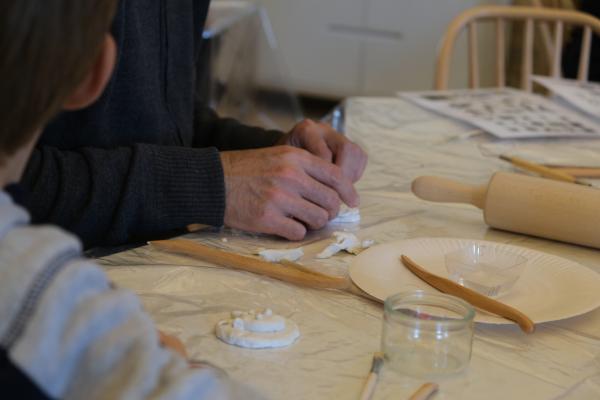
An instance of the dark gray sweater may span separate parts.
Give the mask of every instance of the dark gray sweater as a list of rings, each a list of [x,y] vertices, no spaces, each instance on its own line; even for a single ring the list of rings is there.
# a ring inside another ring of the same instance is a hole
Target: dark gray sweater
[[[220,119],[196,97],[196,61],[200,58],[202,42],[201,37],[209,0],[121,0],[113,31],[119,50],[115,72],[104,94],[98,102],[85,110],[62,114],[47,127],[26,171],[23,182],[30,195],[28,207],[35,222],[52,222],[80,235],[86,246],[111,245],[161,236],[193,222],[222,226],[225,200],[223,173],[218,151],[271,146],[281,137],[281,133],[244,126],[231,119]]]

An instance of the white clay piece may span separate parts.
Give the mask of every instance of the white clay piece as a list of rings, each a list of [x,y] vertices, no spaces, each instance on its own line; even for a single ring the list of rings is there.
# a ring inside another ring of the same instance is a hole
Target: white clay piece
[[[360,216],[360,212],[358,208],[351,208],[342,203],[339,211],[337,217],[330,221],[330,224],[347,224],[360,222],[361,217]]]
[[[327,246],[324,250],[317,254],[316,258],[321,259],[329,258],[341,251],[345,251],[352,254],[357,254],[374,244],[374,240],[364,240],[361,242],[354,234],[347,232],[341,232],[337,231],[332,234],[335,238],[335,242]]]
[[[303,248],[297,248],[295,249],[271,250],[267,249],[259,250],[258,255],[264,260],[270,262],[279,262],[283,260],[290,261],[296,261],[301,258],[304,254]]]
[[[221,340],[228,344],[251,349],[274,348],[284,347],[293,343],[300,335],[297,325],[292,321],[281,316],[273,314],[272,310],[268,308],[260,311],[252,310],[247,312],[237,311],[232,312],[230,318],[217,323],[215,330],[216,336]]]

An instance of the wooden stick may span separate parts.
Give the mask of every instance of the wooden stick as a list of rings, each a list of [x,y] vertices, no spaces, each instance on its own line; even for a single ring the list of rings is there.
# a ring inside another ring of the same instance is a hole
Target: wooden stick
[[[250,272],[271,277],[286,282],[315,288],[330,289],[348,289],[351,283],[347,279],[329,276],[322,274],[317,275],[296,269],[290,268],[286,268],[280,264],[266,262],[255,258],[227,252],[188,240],[180,239],[153,241],[149,243],[157,248],[171,252],[182,254],[196,258],[221,266]]]
[[[425,383],[408,399],[411,400],[425,400],[429,399],[432,395],[438,391],[439,387],[437,384],[433,383]]]
[[[556,171],[560,171],[570,175],[577,178],[600,178],[600,168],[594,167],[563,167],[553,166],[547,165],[547,167],[552,169]]]
[[[425,400],[429,399],[432,395],[438,391],[439,387],[437,384],[428,382],[424,384],[420,387],[417,390],[409,399],[410,400]]]
[[[381,352],[376,352],[373,357],[372,366],[370,372],[364,385],[360,396],[360,400],[370,400],[374,394],[378,379],[380,371],[383,365],[384,359],[384,354]]]
[[[592,186],[585,182],[580,181],[573,176],[563,171],[556,170],[551,168],[522,159],[517,157],[513,157],[502,155],[500,155],[499,158],[512,164],[522,169],[537,173],[541,176],[546,178],[589,186]]]
[[[517,323],[524,332],[531,333],[535,330],[535,325],[531,319],[521,312],[507,305],[492,299],[447,279],[438,276],[427,271],[405,255],[401,255],[401,260],[404,265],[419,278],[433,287],[444,293],[452,295],[461,298],[474,306],[513,321]]]
[[[349,293],[362,297],[368,300],[383,304],[383,301],[367,293],[361,289],[350,280],[347,287],[342,289]],[[293,262],[287,260],[283,260],[279,263],[288,267],[297,269],[304,272],[318,276],[329,278],[332,277],[322,273],[308,268],[303,265]]]

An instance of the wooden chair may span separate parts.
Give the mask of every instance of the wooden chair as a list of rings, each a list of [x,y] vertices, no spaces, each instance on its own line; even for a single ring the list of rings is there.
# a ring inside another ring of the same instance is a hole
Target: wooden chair
[[[471,8],[458,15],[450,24],[447,30],[438,54],[435,81],[435,89],[440,90],[448,89],[449,71],[455,43],[459,35],[464,29],[468,29],[469,67],[469,88],[479,88],[479,68],[477,35],[477,22],[495,20],[496,48],[496,86],[501,87],[505,86],[505,31],[506,21],[523,21],[525,25],[524,35],[523,58],[521,69],[521,89],[531,91],[531,81],[533,58],[534,23],[554,24],[554,41],[552,49],[551,77],[561,77],[561,65],[564,25],[569,24],[583,27],[583,37],[579,63],[578,80],[587,81],[591,46],[592,32],[600,35],[600,20],[588,14],[576,11],[534,7],[485,5]]]

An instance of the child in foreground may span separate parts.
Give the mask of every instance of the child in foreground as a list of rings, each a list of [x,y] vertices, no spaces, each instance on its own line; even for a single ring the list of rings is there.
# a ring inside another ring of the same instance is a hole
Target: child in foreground
[[[102,270],[81,256],[81,244],[76,238],[53,226],[30,226],[27,212],[15,204],[8,193],[12,184],[18,181],[33,147],[45,123],[62,109],[73,110],[87,107],[100,96],[110,79],[117,53],[114,42],[108,32],[118,0],[2,0],[0,7],[0,178],[0,379],[4,393],[12,393],[14,398],[123,399],[154,398],[159,399],[221,399],[242,397],[240,389],[219,372],[211,368],[191,369],[183,357],[160,344],[159,334],[149,316],[143,312],[139,300],[131,293],[111,286]],[[173,347],[170,339],[164,345]]]

